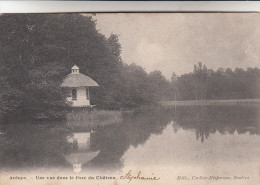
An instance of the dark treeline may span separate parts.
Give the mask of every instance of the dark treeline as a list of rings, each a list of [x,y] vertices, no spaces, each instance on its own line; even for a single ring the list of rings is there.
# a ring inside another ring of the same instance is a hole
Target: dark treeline
[[[99,108],[110,109],[132,108],[154,104],[160,100],[220,99],[259,98],[259,79],[260,74],[259,69],[252,69],[250,68],[246,71],[239,69],[232,71],[231,69],[214,71],[208,69],[200,64],[194,67],[194,72],[180,76],[173,75],[171,81],[167,80],[159,71],[154,71],[148,74],[142,67],[134,64],[129,65],[124,63],[120,57],[121,47],[117,35],[112,34],[108,39],[98,31],[96,27],[96,23],[91,16],[84,16],[80,14],[5,14],[0,16],[0,116],[1,120],[11,121],[20,120],[29,120],[37,118],[43,115],[51,120],[64,118],[69,108],[65,101],[66,95],[60,86],[64,78],[70,71],[71,67],[75,64],[80,68],[80,72],[94,79],[99,84],[99,88],[91,88],[91,104],[96,104]]]
[[[260,72],[259,68],[247,68],[247,71],[237,67],[234,71],[228,67],[227,69],[219,68],[218,70],[214,71],[199,63],[198,65],[194,65],[194,69],[192,73],[182,75],[178,77],[174,74],[172,75],[171,82],[172,90],[174,93],[176,100],[202,100],[235,99],[256,99],[260,97]]]

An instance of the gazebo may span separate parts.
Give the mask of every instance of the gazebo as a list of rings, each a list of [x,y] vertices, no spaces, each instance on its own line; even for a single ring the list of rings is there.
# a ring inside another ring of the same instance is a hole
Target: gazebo
[[[97,87],[98,85],[94,80],[87,76],[79,72],[79,68],[75,65],[71,68],[71,73],[67,75],[65,79],[61,85],[61,87],[65,87],[69,89],[69,96],[67,97],[67,101],[72,102],[72,107],[91,107],[90,100],[89,86],[90,87]]]

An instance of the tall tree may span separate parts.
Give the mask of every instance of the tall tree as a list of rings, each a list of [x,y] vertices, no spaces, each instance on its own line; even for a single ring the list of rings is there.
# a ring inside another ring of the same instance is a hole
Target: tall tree
[[[178,77],[176,73],[174,72],[173,71],[171,78],[171,92],[175,93],[174,94],[174,100],[176,101],[177,100],[178,92],[179,92],[178,87]]]
[[[198,65],[194,65],[193,76],[194,79],[195,93],[196,100],[201,99],[205,99],[207,87],[207,69],[205,65],[202,65],[201,61],[200,63],[199,61]]]

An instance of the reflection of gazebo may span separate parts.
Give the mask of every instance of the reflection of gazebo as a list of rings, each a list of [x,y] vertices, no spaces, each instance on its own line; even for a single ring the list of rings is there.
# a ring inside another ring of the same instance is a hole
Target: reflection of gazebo
[[[90,100],[89,87],[93,87],[95,86],[97,87],[98,85],[94,80],[87,76],[83,74],[79,73],[79,69],[75,64],[71,69],[71,73],[67,75],[65,79],[61,85],[61,87],[65,87],[69,88],[69,95],[67,99],[70,102],[72,102],[72,106],[75,107],[87,107],[91,106],[90,104]]]
[[[92,146],[94,146],[94,143],[93,143],[95,139],[93,139],[95,133],[85,132],[83,133],[74,133],[73,136],[68,137],[67,140],[69,143],[73,143],[73,147],[75,151],[67,156],[66,157],[67,162],[73,166],[74,171],[78,173],[79,172],[81,171],[81,166],[92,160],[92,159],[98,155],[99,151],[92,149]]]
[[[89,151],[87,152],[73,153],[67,156],[66,157],[67,162],[71,165],[73,166],[74,171],[78,173],[79,172],[81,171],[81,167],[84,163],[85,164],[90,161],[95,157],[98,155],[99,151]]]

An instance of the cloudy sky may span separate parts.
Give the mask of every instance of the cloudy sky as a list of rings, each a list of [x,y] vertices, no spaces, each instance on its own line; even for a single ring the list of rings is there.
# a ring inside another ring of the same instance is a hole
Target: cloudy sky
[[[122,46],[122,53],[121,55],[125,63],[135,63],[141,66],[148,72],[159,69],[169,79],[173,71],[179,75],[192,71],[194,64],[201,62],[209,68],[216,69],[220,67],[236,69],[234,67],[240,67],[246,69],[246,67],[260,67],[260,14],[248,13],[239,14],[209,13],[202,14],[194,13],[158,13],[140,14],[130,13],[118,14],[98,14],[93,18],[97,20],[97,26],[100,31],[108,37],[112,33],[119,35],[119,40]]]

